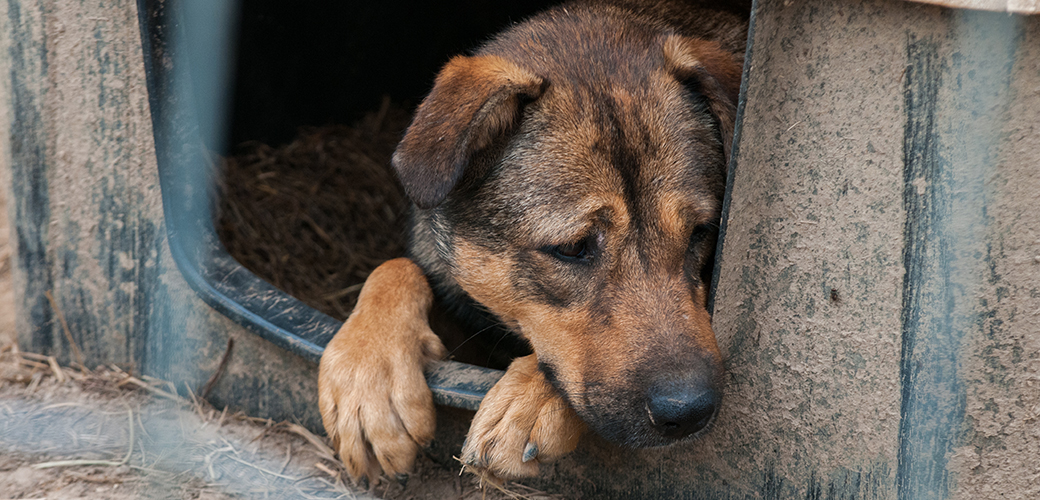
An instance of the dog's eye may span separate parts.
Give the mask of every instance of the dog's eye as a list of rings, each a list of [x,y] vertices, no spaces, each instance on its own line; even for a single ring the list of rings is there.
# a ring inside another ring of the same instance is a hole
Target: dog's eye
[[[686,258],[685,270],[690,278],[697,280],[704,286],[710,283],[713,266],[715,247],[717,241],[718,229],[716,225],[708,223],[696,226],[691,235]]]
[[[710,251],[714,250],[714,246],[718,230],[715,224],[702,224],[695,227],[691,235],[687,251],[691,254],[706,254]],[[712,248],[705,248],[710,246]]]
[[[591,260],[593,255],[594,236],[589,236],[578,241],[565,244],[546,247],[544,251],[557,258],[566,262],[586,262]]]
[[[568,259],[582,259],[589,256],[589,248],[586,244],[586,239],[572,243],[557,245],[552,248],[552,252],[558,256]]]

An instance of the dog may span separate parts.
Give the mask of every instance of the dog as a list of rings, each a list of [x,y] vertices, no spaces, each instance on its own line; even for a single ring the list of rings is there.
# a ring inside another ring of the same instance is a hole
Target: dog
[[[661,447],[705,432],[721,404],[722,361],[706,307],[747,36],[747,13],[711,9],[695,2],[613,0],[566,3],[510,27],[468,56],[453,57],[441,70],[392,157],[393,166],[413,206],[408,257],[385,262],[368,277],[353,313],[326,348],[319,365],[319,404],[324,426],[353,480],[408,476],[418,452],[433,439],[436,412],[422,372],[448,354],[429,323],[435,303],[456,326],[467,332],[498,331],[519,339],[528,352],[514,359],[475,413],[461,456],[464,463],[485,477],[503,480],[536,475],[540,466],[573,451],[586,428],[623,447]]]

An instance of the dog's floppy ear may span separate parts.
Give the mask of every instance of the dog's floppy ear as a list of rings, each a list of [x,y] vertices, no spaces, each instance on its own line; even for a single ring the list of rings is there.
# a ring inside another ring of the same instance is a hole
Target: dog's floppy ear
[[[393,156],[392,163],[410,199],[421,208],[431,208],[440,204],[458,183],[473,155],[490,145],[497,138],[513,129],[518,122],[523,103],[540,96],[546,85],[544,80],[499,56],[484,55],[470,57],[458,56],[450,60],[437,76],[433,89],[417,109],[415,116]]]
[[[679,80],[694,85],[707,99],[710,111],[718,121],[722,137],[725,156],[728,163],[731,151],[742,70],[742,61],[731,53],[724,50],[717,42],[677,35],[669,35],[664,41],[664,55],[668,71]]]

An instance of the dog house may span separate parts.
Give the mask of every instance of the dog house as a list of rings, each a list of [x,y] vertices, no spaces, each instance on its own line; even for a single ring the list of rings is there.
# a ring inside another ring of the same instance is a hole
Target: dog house
[[[717,270],[713,322],[728,367],[724,406],[714,429],[700,440],[661,450],[625,451],[589,435],[575,454],[547,467],[534,483],[572,498],[1040,498],[1040,189],[1040,17],[884,0],[860,1],[755,2]],[[401,7],[392,3],[343,2],[317,6],[276,2],[112,1],[102,5],[24,0],[3,4],[5,132],[4,164],[13,221],[19,337],[24,348],[76,362],[69,339],[80,346],[85,364],[114,363],[195,388],[216,371],[230,338],[236,341],[227,369],[210,396],[217,403],[318,429],[315,362],[339,323],[257,278],[227,255],[212,229],[212,170],[206,152],[243,139],[278,141],[307,120],[348,119],[385,92],[420,98],[440,63],[503,25],[541,7],[536,2],[509,8],[476,2]],[[448,362],[429,377],[441,410],[434,454],[456,453],[467,424],[465,414],[451,408],[473,409],[498,375],[484,368]],[[229,25],[241,35],[237,79],[228,72],[234,42]]]

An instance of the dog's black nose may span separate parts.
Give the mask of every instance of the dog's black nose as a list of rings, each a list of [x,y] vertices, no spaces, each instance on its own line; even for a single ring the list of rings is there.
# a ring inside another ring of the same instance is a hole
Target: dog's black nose
[[[657,382],[648,393],[647,410],[653,428],[664,437],[670,439],[680,439],[701,430],[710,422],[720,403],[719,393],[709,385],[697,383],[683,383],[673,380]]]

